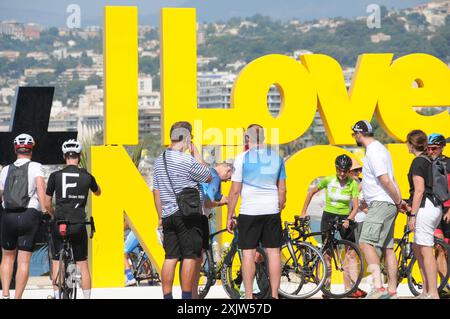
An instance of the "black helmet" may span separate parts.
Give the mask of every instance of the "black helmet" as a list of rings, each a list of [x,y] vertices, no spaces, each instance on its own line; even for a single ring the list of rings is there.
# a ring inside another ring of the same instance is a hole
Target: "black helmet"
[[[335,161],[335,166],[339,169],[344,170],[346,171],[350,169],[352,165],[352,159],[348,156],[344,154],[342,154],[337,157]]]

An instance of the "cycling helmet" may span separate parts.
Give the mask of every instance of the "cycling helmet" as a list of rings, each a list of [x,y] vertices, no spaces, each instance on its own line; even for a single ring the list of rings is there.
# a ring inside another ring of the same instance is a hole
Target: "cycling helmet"
[[[14,140],[14,147],[16,151],[20,149],[31,150],[32,150],[35,145],[35,142],[32,136],[27,134],[19,134]]]
[[[353,159],[355,158],[350,159],[352,160],[352,165],[350,170],[362,169],[362,167],[358,161],[359,160]]]
[[[344,154],[338,156],[335,161],[335,165],[338,169],[345,170],[347,170],[346,171],[350,169],[352,165],[352,159],[348,156]]]
[[[74,139],[70,139],[70,140],[65,141],[62,146],[62,151],[64,155],[68,153],[75,153],[80,154],[82,150],[82,146],[81,145],[78,141]]]
[[[440,134],[436,133],[433,133],[428,136],[428,145],[440,145],[445,146],[446,144],[446,140],[444,136]]]

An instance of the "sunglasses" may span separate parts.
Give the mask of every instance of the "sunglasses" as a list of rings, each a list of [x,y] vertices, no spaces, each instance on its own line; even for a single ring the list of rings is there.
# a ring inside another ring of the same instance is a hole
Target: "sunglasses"
[[[433,151],[438,150],[442,147],[438,146],[428,146],[428,149]]]

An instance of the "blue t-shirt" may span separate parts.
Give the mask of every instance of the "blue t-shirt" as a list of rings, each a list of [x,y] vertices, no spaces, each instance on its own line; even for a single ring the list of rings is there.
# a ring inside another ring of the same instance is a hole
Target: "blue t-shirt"
[[[217,172],[214,168],[210,168],[210,173],[212,177],[212,179],[210,183],[201,183],[205,201],[206,200],[215,201],[220,201],[222,197],[221,188],[221,180]]]
[[[253,148],[237,156],[234,163],[234,171],[231,181],[242,183],[240,214],[249,215],[262,215],[275,214],[279,213],[278,187],[277,186],[278,180],[286,180],[286,173],[283,160],[275,150],[265,147],[260,148]]]

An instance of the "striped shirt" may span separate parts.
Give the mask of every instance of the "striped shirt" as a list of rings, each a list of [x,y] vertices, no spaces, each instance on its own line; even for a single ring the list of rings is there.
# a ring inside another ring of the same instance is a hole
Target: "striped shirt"
[[[167,149],[166,155],[167,169],[174,187],[174,191],[173,191],[168,177],[166,173],[162,153],[156,160],[154,165],[153,188],[159,190],[162,210],[162,218],[168,217],[178,211],[178,207],[174,193],[179,193],[183,188],[192,187],[199,190],[199,183],[204,183],[209,179],[210,175],[209,168],[197,162],[191,155],[178,151]],[[203,203],[203,196],[200,190],[200,198]]]

